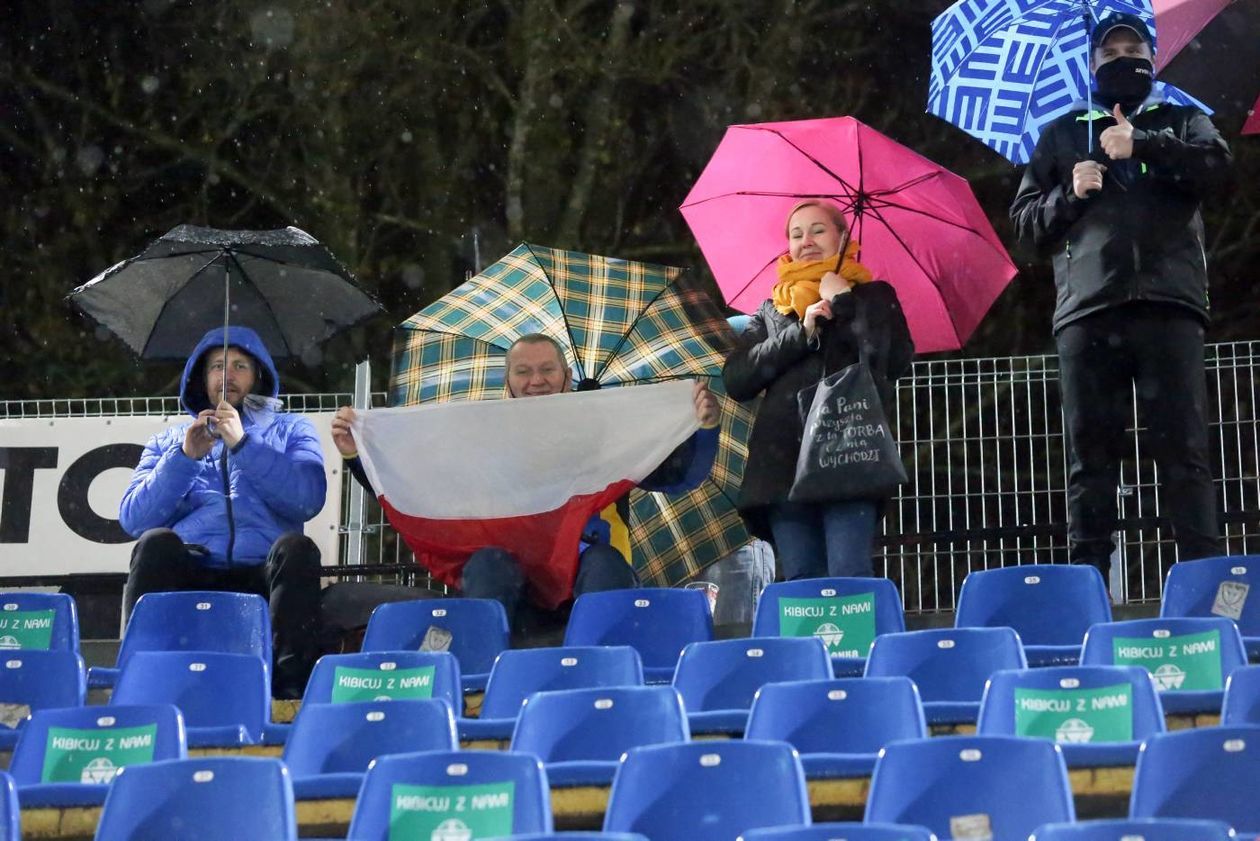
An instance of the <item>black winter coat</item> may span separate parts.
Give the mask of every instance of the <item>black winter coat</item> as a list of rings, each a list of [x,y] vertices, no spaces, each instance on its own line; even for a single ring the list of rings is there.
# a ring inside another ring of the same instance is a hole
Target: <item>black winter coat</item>
[[[743,402],[765,392],[754,422],[738,505],[751,530],[760,537],[770,539],[765,517],[765,506],[786,501],[791,487],[803,435],[803,419],[799,411],[797,393],[858,360],[858,342],[863,345],[877,387],[891,417],[895,399],[893,384],[908,368],[915,350],[894,288],[883,280],[855,285],[850,292],[832,298],[833,320],[821,321],[813,343],[806,340],[803,326],[795,313],[783,316],[769,300],[763,303],[742,334],[738,344],[725,363],[722,377],[729,396]]]
[[[1230,160],[1229,149],[1209,119],[1197,108],[1150,102],[1130,118],[1135,129],[1133,155],[1130,160],[1112,161],[1099,148],[1098,135],[1116,122],[1111,115],[1099,111],[1094,118],[1093,158],[1107,166],[1102,189],[1081,200],[1072,191],[1072,169],[1077,162],[1086,159],[1089,122],[1084,111],[1072,112],[1054,120],[1043,130],[1010,211],[1018,237],[1052,258],[1057,293],[1053,325],[1056,332],[1072,321],[1095,312],[1134,301],[1164,302],[1187,307],[1206,322],[1209,309],[1203,225],[1198,207],[1203,196],[1226,182]]]

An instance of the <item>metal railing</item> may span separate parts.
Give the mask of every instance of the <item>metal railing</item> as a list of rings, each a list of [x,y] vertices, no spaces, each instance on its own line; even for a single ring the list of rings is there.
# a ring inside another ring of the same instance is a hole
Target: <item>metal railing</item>
[[[899,584],[908,611],[952,610],[963,578],[971,570],[1025,563],[1067,562],[1066,464],[1056,356],[1020,357],[918,362],[898,384],[898,404],[894,419],[910,481],[889,504],[876,568]],[[1257,450],[1260,445],[1260,410],[1255,382],[1260,341],[1210,345],[1206,354],[1214,476],[1223,510],[1222,528],[1230,554],[1260,551],[1260,476],[1257,469]],[[1112,590],[1118,601],[1158,601],[1167,567],[1176,560],[1176,550],[1157,495],[1157,470],[1141,448],[1143,431],[1135,410],[1128,430],[1129,452],[1122,464],[1116,553],[1113,557]]]
[[[972,570],[1023,563],[1066,563],[1066,464],[1058,389],[1058,364],[1054,355],[917,362],[899,385],[894,421],[911,481],[888,504],[875,567],[899,585],[908,612],[952,610],[963,578]],[[1222,526],[1230,554],[1260,552],[1260,399],[1256,384],[1260,341],[1210,345],[1206,355],[1215,479],[1223,509]],[[1129,428],[1130,456],[1124,460],[1118,496],[1120,517],[1117,552],[1113,560],[1113,593],[1122,601],[1158,601],[1166,570],[1177,556],[1156,492],[1158,480],[1153,462],[1143,456],[1137,415]],[[372,499],[355,499],[352,478],[342,483],[342,527],[338,563],[396,576],[401,569],[406,583],[431,584]],[[104,398],[0,402],[0,419],[78,416],[174,414],[180,411],[174,398]],[[284,394],[285,405],[292,411],[327,412],[352,401],[352,394]],[[371,405],[384,405],[384,393],[371,394]]]

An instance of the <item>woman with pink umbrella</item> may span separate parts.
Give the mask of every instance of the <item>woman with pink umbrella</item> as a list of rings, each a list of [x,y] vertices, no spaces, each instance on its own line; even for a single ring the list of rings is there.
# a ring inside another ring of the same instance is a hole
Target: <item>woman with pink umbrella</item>
[[[871,548],[882,502],[879,498],[843,498],[807,503],[789,501],[805,429],[797,393],[817,385],[825,377],[861,360],[867,362],[884,405],[893,406],[893,381],[908,369],[915,348],[895,290],[856,260],[858,243],[852,240],[841,208],[827,200],[806,200],[793,207],[786,221],[786,251],[776,263],[778,283],[750,320],[739,345],[726,362],[723,375],[728,394],[739,401],[751,400],[764,392],[749,442],[749,454],[738,505],[752,532],[773,541],[784,580],[828,576],[872,576]]]

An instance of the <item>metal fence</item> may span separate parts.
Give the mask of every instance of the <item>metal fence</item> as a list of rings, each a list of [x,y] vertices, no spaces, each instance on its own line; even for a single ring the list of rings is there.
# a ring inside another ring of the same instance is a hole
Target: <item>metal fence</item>
[[[889,505],[881,543],[883,572],[899,584],[908,611],[952,610],[963,578],[972,570],[1023,563],[1066,562],[1066,465],[1056,356],[916,362],[911,374],[899,382],[895,425],[911,481]],[[1209,345],[1206,357],[1215,476],[1228,552],[1235,554],[1260,551],[1260,479],[1256,465],[1260,431],[1255,380],[1260,341]],[[1123,462],[1118,497],[1120,520],[1111,586],[1118,601],[1158,601],[1164,574],[1177,555],[1166,520],[1161,517],[1156,467],[1142,452],[1142,431],[1135,409],[1129,429],[1130,452]]]
[[[907,611],[952,610],[960,584],[968,571],[1022,563],[1066,562],[1066,468],[1055,356],[919,361],[900,383],[894,421],[911,482],[889,503],[875,566],[900,586]],[[1255,379],[1260,358],[1260,341],[1209,345],[1206,362],[1212,418],[1214,473],[1223,512],[1223,527],[1230,554],[1260,552],[1260,410]],[[1155,466],[1141,451],[1142,432],[1135,414],[1130,430],[1131,452],[1124,462],[1118,496],[1121,521],[1111,587],[1118,601],[1158,600],[1164,574],[1177,555],[1165,520],[1161,519]],[[343,520],[339,562],[376,565],[411,564],[411,553],[387,524],[377,503],[356,493],[353,480],[341,483]],[[170,414],[180,411],[174,398],[121,398],[0,402],[0,418]],[[288,409],[306,412],[330,411],[353,400],[350,394],[284,395]],[[429,584],[418,568],[406,583]],[[373,394],[372,405],[384,405],[384,394]]]

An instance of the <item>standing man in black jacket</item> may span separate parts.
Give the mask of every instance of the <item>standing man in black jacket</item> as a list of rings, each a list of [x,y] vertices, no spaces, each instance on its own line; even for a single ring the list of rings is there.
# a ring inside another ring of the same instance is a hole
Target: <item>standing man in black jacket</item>
[[[1152,92],[1154,40],[1138,16],[1117,13],[1098,22],[1091,39],[1091,70],[1097,82],[1092,115],[1083,106],[1045,126],[1010,211],[1019,237],[1053,259],[1057,297],[1053,324],[1060,361],[1062,397],[1069,451],[1068,499],[1070,560],[1092,564],[1108,574],[1117,517],[1116,494],[1133,387],[1160,474],[1162,509],[1172,520],[1180,560],[1223,554],[1209,463],[1203,333],[1208,320],[1208,288],[1200,201],[1226,180],[1231,155],[1208,117],[1194,107],[1170,105]]]

